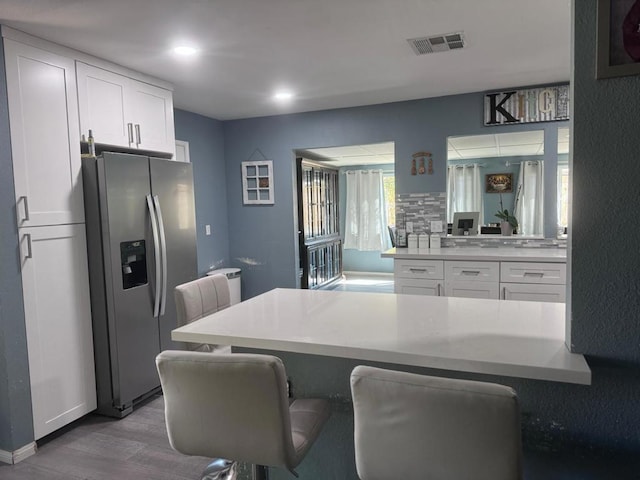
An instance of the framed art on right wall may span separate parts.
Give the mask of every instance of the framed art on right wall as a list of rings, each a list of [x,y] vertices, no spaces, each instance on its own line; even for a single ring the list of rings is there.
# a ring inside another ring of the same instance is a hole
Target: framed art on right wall
[[[597,47],[596,78],[607,78],[628,75],[640,74],[640,0],[598,0]]]

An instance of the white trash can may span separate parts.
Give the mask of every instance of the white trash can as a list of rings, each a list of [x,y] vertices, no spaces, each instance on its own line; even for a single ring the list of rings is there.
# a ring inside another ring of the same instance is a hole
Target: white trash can
[[[229,284],[231,305],[238,304],[241,300],[241,269],[237,268],[220,268],[222,269],[217,269],[207,272],[207,275],[223,274],[227,277]]]

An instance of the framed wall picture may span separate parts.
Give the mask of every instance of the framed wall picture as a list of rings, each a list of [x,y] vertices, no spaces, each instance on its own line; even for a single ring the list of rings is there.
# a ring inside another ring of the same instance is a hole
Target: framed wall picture
[[[499,173],[497,174],[487,174],[485,177],[485,189],[486,193],[511,193],[513,190],[513,177],[512,173]]]
[[[242,162],[243,204],[274,204],[273,173],[273,162],[268,159],[263,161],[248,161]]]
[[[596,78],[607,78],[627,75],[640,74],[640,0],[598,0],[597,48]]]

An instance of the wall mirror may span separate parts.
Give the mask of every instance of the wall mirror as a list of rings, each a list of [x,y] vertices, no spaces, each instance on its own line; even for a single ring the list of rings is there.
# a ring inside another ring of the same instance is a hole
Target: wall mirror
[[[455,212],[479,212],[479,234],[499,234],[499,218],[494,215],[505,208],[519,220],[518,235],[526,237],[554,236],[565,233],[568,192],[568,128],[559,128],[558,134],[557,156],[545,155],[544,130],[468,136],[452,136],[448,138],[447,175],[447,222],[452,223]],[[558,205],[557,212],[545,207],[545,201]],[[545,169],[557,170],[557,179],[555,174],[545,173]],[[556,225],[555,230],[548,225]]]

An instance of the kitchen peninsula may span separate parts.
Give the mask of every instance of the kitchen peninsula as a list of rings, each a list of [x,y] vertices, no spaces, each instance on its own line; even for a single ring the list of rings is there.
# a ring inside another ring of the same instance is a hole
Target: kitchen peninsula
[[[401,293],[423,295],[554,302],[563,303],[566,297],[566,248],[524,247],[448,247],[450,248],[422,249],[393,248],[383,253],[382,257],[394,259],[395,293]]]
[[[331,399],[332,415],[308,457],[297,469],[301,479],[334,478],[357,480],[353,448],[353,415],[350,403],[349,374],[356,365],[364,364],[417,373],[492,381],[513,386],[522,396],[523,407],[528,411],[537,411],[540,397],[531,396],[531,384],[543,385],[547,388],[566,388],[568,383],[584,386],[591,384],[591,372],[583,356],[570,353],[564,343],[565,308],[562,304],[537,302],[503,301],[376,293],[291,289],[275,289],[174,330],[171,335],[174,341],[231,345],[234,352],[268,353],[280,357],[284,362],[294,396],[302,398],[318,396]],[[270,479],[279,480],[290,478],[288,472],[270,468]]]

